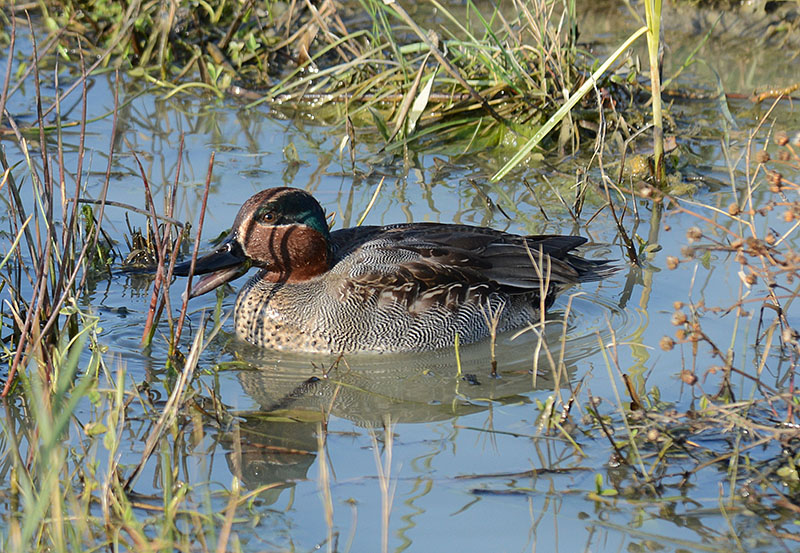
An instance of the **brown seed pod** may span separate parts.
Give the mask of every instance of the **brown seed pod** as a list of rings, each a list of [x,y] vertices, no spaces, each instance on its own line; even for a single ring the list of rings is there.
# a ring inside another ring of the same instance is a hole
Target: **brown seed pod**
[[[769,183],[771,192],[776,193],[781,191],[783,180],[781,173],[774,171],[768,171],[767,174],[767,182]]]
[[[703,234],[700,228],[693,226],[688,229],[686,233],[687,240],[691,243],[698,241],[702,238]]]
[[[673,270],[677,268],[680,262],[678,258],[674,256],[667,256],[666,261],[666,265],[668,269]]]
[[[698,379],[694,373],[688,370],[683,369],[680,374],[681,380],[685,383],[691,386],[695,385]]]
[[[675,311],[671,319],[671,323],[675,326],[679,326],[684,324],[688,321],[686,314],[682,311]]]

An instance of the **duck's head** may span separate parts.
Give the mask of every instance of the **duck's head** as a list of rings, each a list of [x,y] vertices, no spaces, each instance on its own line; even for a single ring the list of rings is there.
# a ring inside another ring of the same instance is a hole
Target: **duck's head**
[[[328,270],[330,261],[329,233],[324,211],[317,201],[309,194],[302,190],[288,187],[280,187],[262,191],[249,198],[241,207],[235,219],[230,233],[214,251],[197,259],[194,274],[206,274],[193,286],[189,297],[198,296],[242,275],[252,266],[263,268],[262,278],[272,282],[302,282]],[[175,265],[174,274],[178,276],[188,276],[191,261]]]

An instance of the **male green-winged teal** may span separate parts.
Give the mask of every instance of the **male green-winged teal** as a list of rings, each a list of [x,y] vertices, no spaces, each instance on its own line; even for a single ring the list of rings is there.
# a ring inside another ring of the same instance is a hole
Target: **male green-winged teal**
[[[481,340],[490,334],[488,322],[497,317],[496,331],[503,332],[539,320],[540,309],[548,309],[560,291],[575,283],[600,280],[614,271],[607,261],[586,260],[569,252],[587,241],[582,236],[534,235],[525,237],[483,227],[456,224],[418,223],[355,227],[329,232],[325,214],[318,202],[303,190],[286,187],[264,190],[249,198],[238,212],[229,235],[214,252],[196,260],[195,274],[209,273],[195,284],[190,295],[195,297],[245,273],[252,265],[262,269],[239,292],[233,317],[237,336],[257,346],[282,350],[334,353],[364,351],[377,352],[429,350],[453,345],[457,333],[462,344]],[[185,276],[189,270],[189,261],[177,266],[174,274]]]

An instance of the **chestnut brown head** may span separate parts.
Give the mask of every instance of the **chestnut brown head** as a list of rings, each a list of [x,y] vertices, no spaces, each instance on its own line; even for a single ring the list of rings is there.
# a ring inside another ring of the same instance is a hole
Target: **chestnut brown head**
[[[229,235],[213,252],[197,259],[194,274],[208,274],[192,288],[191,297],[203,294],[245,273],[252,265],[264,269],[263,279],[275,282],[299,282],[307,280],[328,270],[330,260],[329,233],[324,211],[316,200],[303,190],[287,187],[280,187],[262,191],[249,198],[241,207],[235,219]],[[189,275],[190,261],[175,266],[174,274],[181,276]]]

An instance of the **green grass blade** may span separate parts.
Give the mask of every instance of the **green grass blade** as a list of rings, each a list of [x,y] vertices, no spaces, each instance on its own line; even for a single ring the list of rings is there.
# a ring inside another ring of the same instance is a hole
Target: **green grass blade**
[[[643,26],[636,31],[616,50],[612,54],[568,100],[525,144],[498,172],[490,178],[491,182],[497,182],[505,176],[525,159],[529,154],[589,91],[596,84],[599,79],[608,69],[637,39],[648,31],[647,27]]]

